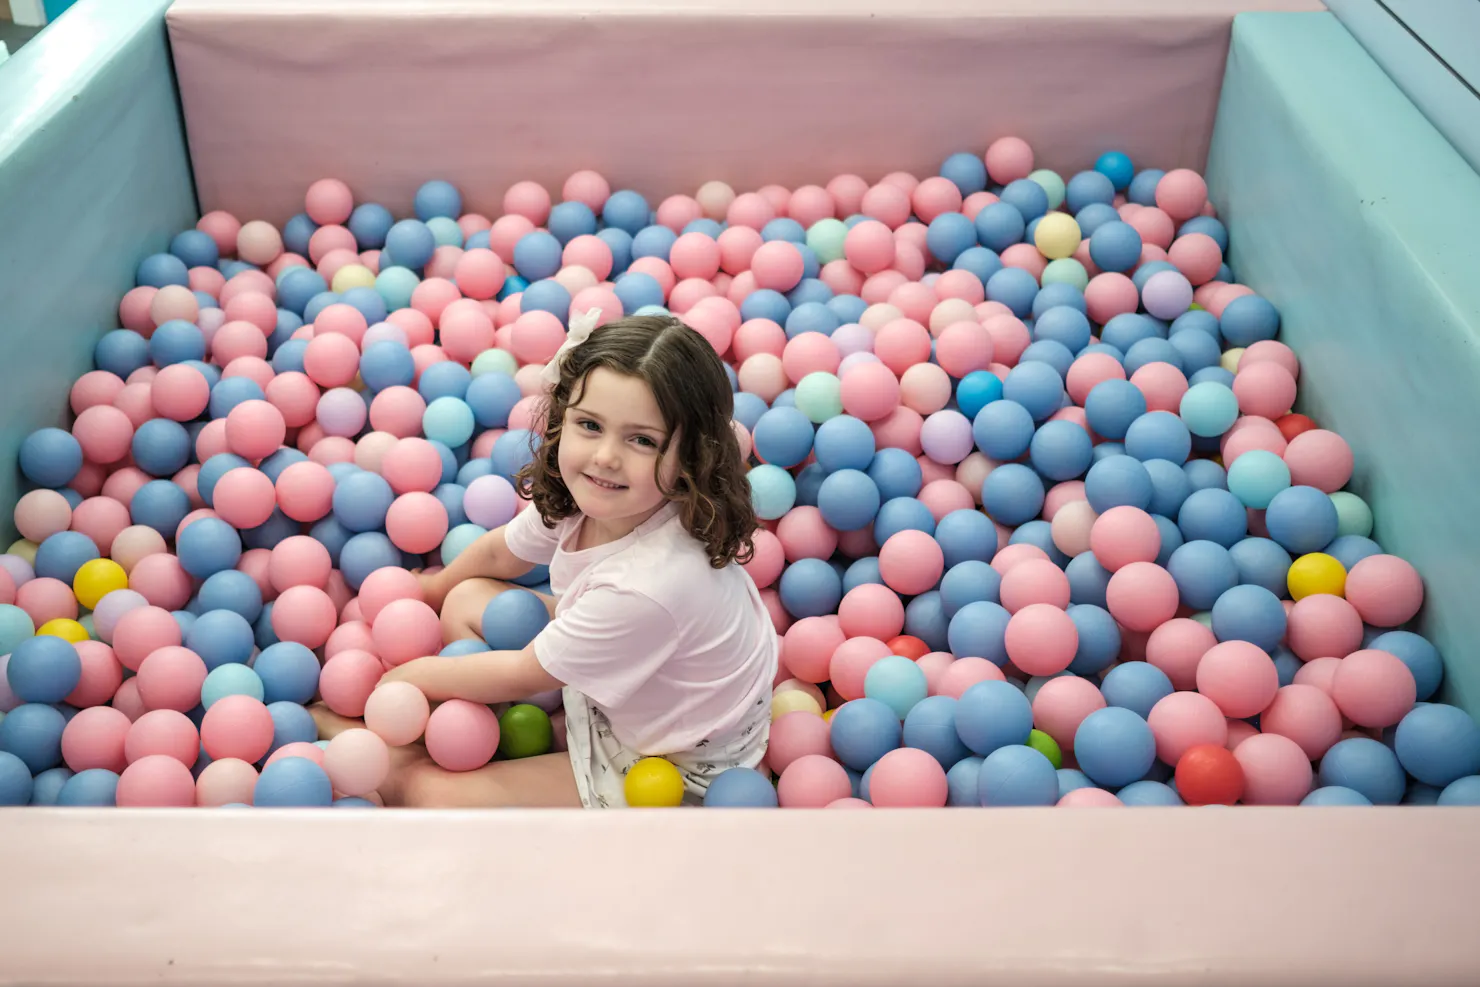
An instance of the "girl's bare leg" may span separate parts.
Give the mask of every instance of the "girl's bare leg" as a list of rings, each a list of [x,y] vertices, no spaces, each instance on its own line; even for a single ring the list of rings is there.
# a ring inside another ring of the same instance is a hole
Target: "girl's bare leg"
[[[489,602],[500,593],[513,589],[526,589],[512,583],[490,578],[479,577],[465,580],[448,592],[441,610],[444,643],[451,643],[457,640],[482,638],[482,614]],[[556,600],[547,594],[536,593],[545,604],[553,618]]]

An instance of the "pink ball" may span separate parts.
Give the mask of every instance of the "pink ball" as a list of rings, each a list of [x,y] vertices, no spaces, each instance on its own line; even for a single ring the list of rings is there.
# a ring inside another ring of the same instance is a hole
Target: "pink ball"
[[[1297,390],[1295,378],[1286,368],[1277,363],[1268,361],[1241,365],[1231,386],[1238,401],[1240,411],[1245,414],[1273,418],[1283,415],[1293,406]]]
[[[195,805],[196,784],[189,767],[174,758],[164,755],[148,755],[130,764],[121,774],[117,783],[116,804],[120,807],[188,807]]]
[[[173,758],[187,767],[193,766],[198,757],[200,748],[199,734],[193,722],[183,713],[172,710],[154,710],[142,713],[132,724],[125,738],[124,751],[125,759],[130,763],[149,755],[162,754]]]
[[[869,809],[874,808],[870,803],[858,798],[850,797],[838,799],[827,804],[824,808],[829,809]]]
[[[928,808],[944,808],[949,792],[945,770],[934,756],[921,749],[904,747],[892,750],[882,756],[874,765],[870,781],[869,793],[872,804],[877,807]]]
[[[1050,679],[1041,686],[1032,701],[1034,726],[1054,739],[1064,751],[1072,751],[1075,733],[1082,721],[1091,713],[1108,705],[1099,689],[1090,680],[1076,676],[1063,676]]]
[[[249,467],[238,467],[229,470],[218,480],[213,492],[213,507],[221,518],[239,529],[257,528],[269,519],[276,504],[276,492],[272,480],[260,471]]]
[[[1203,656],[1218,643],[1211,629],[1203,624],[1189,618],[1175,618],[1162,624],[1152,631],[1146,643],[1146,661],[1167,674],[1175,689],[1183,691],[1195,689],[1197,668]]]
[[[804,263],[802,255],[794,243],[783,240],[773,240],[762,244],[751,257],[751,268],[759,288],[784,292],[789,291],[801,281],[804,271]]]
[[[1075,656],[1078,646],[1077,626],[1064,610],[1046,603],[1034,603],[1019,610],[1008,620],[1005,636],[1005,647],[1009,658],[1017,668],[1031,675],[1040,676],[1054,675],[1068,668]],[[1020,565],[1014,573],[1024,568]]]
[[[138,697],[137,678],[130,678],[122,682],[111,701],[111,706],[123,712],[129,717],[131,722],[135,722],[146,713],[142,700]],[[9,656],[0,656],[7,660]]]
[[[441,545],[449,530],[449,518],[445,505],[431,493],[411,492],[399,496],[389,508],[385,523],[386,532],[392,543],[401,550],[415,554],[423,554],[433,551]]]
[[[883,223],[872,219],[857,223],[846,234],[844,244],[844,254],[849,263],[857,270],[866,275],[886,270],[894,263],[896,244],[892,231]]]
[[[416,391],[408,387],[394,386],[379,392],[371,402],[369,419],[373,428],[404,438],[417,436],[421,431],[426,402]]]
[[[1165,173],[1156,186],[1155,195],[1157,206],[1175,221],[1181,222],[1199,215],[1207,201],[1207,184],[1197,172],[1187,169],[1174,169]]]
[[[1093,526],[1098,517],[1087,500],[1080,499],[1068,502],[1052,512],[1050,534],[1055,546],[1067,555],[1074,557],[1090,550]],[[1047,502],[1044,511],[1045,516],[1050,515]]]
[[[195,804],[204,807],[213,807],[236,803],[244,803],[250,805],[258,776],[256,768],[245,760],[234,758],[225,758],[213,761],[204,768],[196,781]]]
[[[972,510],[975,505],[971,492],[954,479],[949,477],[949,470],[945,469],[946,477],[929,480],[921,490],[917,498],[926,506],[937,522],[952,512],[959,510]],[[924,461],[934,466],[940,465],[930,460]]]
[[[359,717],[364,715],[368,699],[384,674],[385,666],[377,656],[362,650],[344,650],[326,659],[320,674],[319,689],[321,697],[330,710],[342,716]]]
[[[940,366],[952,376],[959,378],[974,371],[987,369],[993,359],[994,351],[991,334],[975,322],[959,322],[946,327],[936,340],[936,356]]]
[[[250,461],[259,461],[277,450],[282,444],[286,434],[286,425],[282,412],[265,400],[249,400],[241,402],[226,415],[226,432],[228,447],[230,451]]]
[[[450,771],[469,771],[484,766],[492,759],[498,748],[500,731],[497,715],[486,705],[455,699],[444,702],[431,712],[425,728],[427,752],[435,763]]]
[[[1089,392],[1098,384],[1108,380],[1127,380],[1124,366],[1110,354],[1102,353],[1088,353],[1077,358],[1070,366],[1066,380],[1066,389],[1076,404],[1082,406],[1087,399]]]
[[[1116,795],[1103,789],[1092,787],[1087,787],[1072,790],[1060,798],[1056,807],[1075,808],[1116,807],[1125,805]]]
[[[1354,468],[1354,457],[1350,446],[1341,435],[1325,429],[1309,429],[1290,440],[1284,454],[1284,460],[1290,470],[1293,484],[1312,486],[1329,494],[1343,488],[1350,479]],[[1272,364],[1255,364],[1252,369]]]
[[[939,176],[934,176],[924,179],[915,189],[911,197],[914,212],[923,222],[927,224],[943,213],[960,211],[963,199],[960,189],[949,179]]]
[[[279,474],[275,487],[277,503],[287,517],[299,522],[312,523],[326,517],[331,511],[335,482],[332,475],[324,465],[311,461],[300,461],[290,465]]]
[[[847,773],[841,764],[829,757],[819,754],[808,754],[795,759],[780,775],[777,786],[779,804],[783,808],[822,808],[837,800],[851,797],[852,789]]]
[[[831,756],[829,723],[816,714],[803,709],[783,714],[771,723],[767,752],[767,759],[773,771],[782,772],[800,757],[811,755]]]
[[[1223,259],[1221,250],[1214,238],[1202,233],[1192,233],[1179,236],[1172,243],[1168,251],[1168,260],[1194,285],[1201,285],[1211,280],[1216,276]]]
[[[324,764],[324,750],[316,744],[301,741],[286,744],[273,752],[264,763],[264,767],[286,758],[302,758],[310,761],[322,768]]]
[[[442,646],[442,628],[437,612],[419,599],[405,598],[395,600],[383,606],[372,624],[372,632],[377,649],[382,659],[389,665],[398,665],[418,657],[437,654]]]
[[[833,654],[846,638],[839,622],[823,617],[804,617],[787,629],[782,641],[782,664],[800,681],[815,683],[827,681]]]
[[[72,520],[72,509],[66,498],[59,492],[48,489],[37,489],[24,494],[17,503],[13,515],[17,529],[22,536],[36,543],[43,541],[51,535],[68,529]]]
[[[1087,313],[1092,321],[1102,325],[1115,315],[1135,312],[1139,307],[1140,294],[1132,280],[1124,275],[1116,272],[1104,272],[1091,279],[1085,289]]]
[[[74,772],[98,768],[120,773],[126,765],[124,750],[125,739],[132,725],[127,715],[120,710],[107,706],[94,706],[79,711],[65,726],[61,739],[61,753],[66,766]]]
[[[1295,602],[1288,612],[1286,638],[1288,645],[1297,657],[1307,661],[1318,657],[1343,657],[1360,648],[1363,632],[1362,617],[1351,603],[1340,597],[1327,594],[1315,594]]]
[[[938,584],[944,570],[944,555],[941,546],[934,538],[922,531],[907,529],[891,535],[880,548],[879,557],[880,574],[887,586],[899,593],[912,596],[927,592]]]
[[[1322,689],[1312,685],[1293,683],[1279,689],[1273,701],[1260,715],[1260,728],[1264,733],[1284,736],[1297,744],[1309,760],[1318,760],[1340,737],[1342,726],[1341,713],[1332,698]]]
[[[1216,645],[1203,655],[1197,670],[1197,691],[1214,700],[1228,717],[1245,718],[1257,714],[1267,706],[1279,688],[1277,668],[1266,652],[1249,642],[1231,640]]]
[[[336,606],[324,590],[313,586],[299,585],[282,592],[275,602],[271,615],[271,625],[279,640],[296,642],[312,649],[320,647],[327,641],[337,622]]]
[[[1424,590],[1421,578],[1413,566],[1404,559],[1391,555],[1373,555],[1360,560],[1347,574],[1345,596],[1366,623],[1382,628],[1398,627],[1412,619],[1422,607]]]
[[[345,223],[350,218],[354,203],[353,195],[349,187],[341,180],[328,178],[315,181],[310,185],[305,195],[305,210],[314,223],[320,226],[325,226]]]
[[[1146,511],[1130,506],[1117,506],[1109,509],[1097,519],[1091,532],[1091,549],[1101,566],[1112,573],[1134,562],[1150,563],[1155,561],[1161,549],[1161,538],[1155,520]]]
[[[304,371],[313,382],[323,388],[341,387],[353,380],[359,368],[359,349],[355,341],[348,336],[338,332],[326,332],[312,337],[303,353]]]
[[[99,548],[107,550],[120,533],[131,524],[128,507],[111,498],[94,496],[85,500],[72,511],[71,528],[89,537]]]
[[[1108,608],[1117,621],[1133,631],[1149,632],[1175,615],[1179,599],[1177,586],[1169,572],[1154,563],[1137,561],[1125,565],[1111,576],[1106,591]]]
[[[194,651],[178,646],[168,646],[153,651],[143,661],[138,669],[139,695],[149,709],[170,709],[186,713],[200,703],[202,686],[208,673],[205,663]]]
[[[282,414],[286,426],[296,428],[306,425],[314,419],[320,392],[312,380],[303,373],[291,371],[274,376],[265,387],[265,397]]]
[[[829,527],[823,519],[818,508],[806,505],[794,507],[781,518],[775,532],[780,540],[788,560],[793,562],[803,558],[828,559],[835,553],[838,542],[838,533]]]
[[[898,594],[885,585],[865,582],[853,588],[844,595],[838,609],[842,632],[849,637],[870,637],[887,641],[897,636],[903,631],[905,620],[905,607]],[[824,679],[811,679],[818,682]]]
[[[866,422],[874,422],[887,418],[899,405],[901,390],[899,380],[889,368],[881,363],[861,363],[841,374],[841,399],[845,412]]]
[[[377,686],[370,694],[364,705],[364,719],[366,726],[391,746],[404,746],[417,740],[425,731],[430,713],[430,707],[426,696],[411,683],[393,681]]]
[[[1005,185],[1015,180],[1025,178],[1033,171],[1034,155],[1028,143],[1021,138],[1010,136],[996,139],[989,146],[984,158],[988,173],[994,183]]]
[[[1146,718],[1155,738],[1158,759],[1169,765],[1175,765],[1186,751],[1195,746],[1206,744],[1224,746],[1228,739],[1228,720],[1214,701],[1201,693],[1178,691],[1164,697],[1155,703]]]
[[[1416,683],[1412,672],[1404,662],[1389,652],[1373,649],[1353,652],[1340,661],[1332,681],[1332,696],[1341,713],[1360,726],[1378,728],[1395,725],[1412,709],[1416,698]]]
[[[378,789],[388,775],[390,765],[388,748],[384,741],[371,730],[356,728],[342,732],[332,739],[324,750],[323,763],[335,791],[347,796],[365,796]]]
[[[193,589],[192,577],[184,570],[178,558],[172,554],[160,553],[147,556],[136,563],[129,575],[130,586],[146,598],[152,605],[173,611],[183,609],[190,599]]]
[[[214,702],[206,711],[201,723],[201,744],[211,759],[235,758],[252,763],[259,761],[270,749],[275,729],[272,717],[266,705],[252,696],[236,694],[222,697]]]
[[[311,586],[323,589],[327,584],[332,565],[328,549],[318,540],[308,536],[299,535],[288,537],[271,549],[268,572],[271,583],[280,593],[294,586]]]
[[[1266,732],[1248,738],[1234,750],[1234,755],[1244,772],[1244,789],[1240,800],[1246,805],[1297,805],[1311,791],[1313,775],[1310,759],[1293,739]]]
[[[341,623],[331,635],[324,647],[325,659],[344,651],[355,650],[374,652],[373,636],[370,631],[370,625],[362,619],[359,599],[357,597],[341,609]]]
[[[420,582],[415,575],[397,566],[387,566],[373,571],[363,580],[359,593],[362,614],[365,620],[373,625],[380,612],[390,603],[403,600],[422,601],[423,595]]]
[[[36,577],[17,587],[15,604],[25,611],[36,627],[56,618],[76,619],[78,615],[78,603],[69,586],[59,580],[48,577]]]
[[[73,423],[72,432],[88,461],[105,465],[115,463],[127,456],[130,450],[135,428],[133,421],[125,411],[111,405],[99,404],[83,410]]]
[[[66,702],[78,708],[86,708],[106,704],[113,698],[123,680],[122,669],[111,647],[99,641],[81,641],[76,646],[82,665],[82,673],[77,687],[65,698]]]
[[[1070,587],[1067,575],[1054,563],[1046,559],[1029,558],[1015,565],[1003,575],[999,594],[1002,606],[1013,614],[1032,605],[1046,605],[1061,610],[1066,609],[1070,601]]]
[[[990,564],[1004,578],[1013,568],[1030,560],[1048,560],[1048,554],[1036,545],[1025,543],[1002,545],[994,556]]]
[[[931,344],[930,334],[924,326],[911,319],[903,318],[891,321],[877,331],[874,342],[874,352],[889,370],[898,375],[902,375],[913,366],[929,359]]]
[[[985,658],[970,656],[965,656],[951,662],[942,670],[934,685],[933,694],[959,699],[962,694],[973,685],[982,681],[1005,681],[1005,676],[1002,670]]]
[[[864,682],[868,671],[877,660],[891,654],[889,646],[879,639],[861,636],[848,639],[835,650],[830,661],[828,680],[841,697],[847,701],[864,697]]]
[[[129,610],[117,619],[113,634],[114,653],[124,668],[137,672],[148,655],[161,648],[182,645],[181,627],[170,612],[158,606],[150,605]]]
[[[838,369],[841,357],[837,347],[829,337],[819,332],[807,332],[799,335],[787,343],[782,354],[782,363],[789,380],[796,383],[809,374],[816,372],[835,373]]]

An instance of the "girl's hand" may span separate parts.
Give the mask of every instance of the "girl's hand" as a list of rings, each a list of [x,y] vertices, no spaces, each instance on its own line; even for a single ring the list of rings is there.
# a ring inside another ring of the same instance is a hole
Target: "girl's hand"
[[[439,662],[439,656],[426,656],[413,659],[385,672],[379,681],[378,686],[393,682],[407,682],[426,692]]]

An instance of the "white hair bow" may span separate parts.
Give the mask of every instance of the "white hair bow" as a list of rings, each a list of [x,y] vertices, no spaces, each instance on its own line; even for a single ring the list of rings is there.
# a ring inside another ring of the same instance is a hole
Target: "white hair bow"
[[[599,308],[593,308],[580,315],[572,315],[569,319],[568,335],[555,354],[544,367],[541,374],[542,379],[551,386],[558,385],[561,375],[563,362],[570,352],[586,341],[597,326],[602,313]]]

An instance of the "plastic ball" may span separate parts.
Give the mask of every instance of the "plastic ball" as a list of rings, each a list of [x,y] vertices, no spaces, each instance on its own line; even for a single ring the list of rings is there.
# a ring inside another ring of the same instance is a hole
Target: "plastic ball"
[[[391,746],[402,746],[412,743],[422,736],[430,715],[430,705],[425,695],[413,685],[405,682],[390,682],[375,686],[364,703],[363,712],[365,725]]]
[[[628,769],[623,782],[624,796],[628,807],[677,807],[682,804],[686,789],[682,774],[672,762],[660,757],[645,757],[640,759]]]
[[[1055,804],[1059,799],[1059,781],[1052,764],[1046,756],[1039,751],[1021,744],[1012,744],[997,748],[985,757],[980,767],[978,779],[978,804],[988,807],[1009,806],[1046,806]]]
[[[708,783],[703,805],[707,808],[775,808],[780,806],[776,788],[766,776],[752,768],[738,766],[726,769]]]
[[[948,798],[948,786],[945,768],[928,752],[907,747],[902,747],[887,753],[873,766],[870,787],[870,802],[879,807],[941,808],[945,806]]]
[[[333,786],[326,771],[313,761],[303,757],[285,757],[264,766],[253,789],[252,805],[258,807],[326,807],[333,802]]]
[[[504,757],[512,759],[541,755],[550,751],[555,740],[549,714],[538,706],[526,702],[510,706],[499,718],[499,741],[498,750]]]
[[[1178,795],[1189,805],[1233,805],[1243,796],[1245,789],[1245,778],[1242,766],[1233,752],[1220,745],[1203,744],[1189,748],[1176,762],[1175,775]]]
[[[500,739],[498,718],[487,705],[454,699],[442,703],[431,712],[425,726],[425,743],[428,754],[436,764],[450,771],[470,771],[487,764],[497,751]]]

